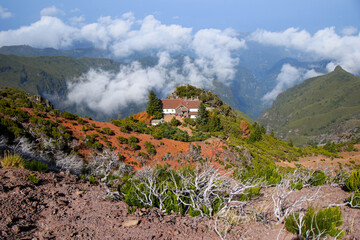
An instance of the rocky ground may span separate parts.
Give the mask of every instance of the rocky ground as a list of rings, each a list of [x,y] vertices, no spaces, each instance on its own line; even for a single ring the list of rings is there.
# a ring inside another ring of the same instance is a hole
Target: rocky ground
[[[36,186],[27,179],[31,172],[23,169],[0,169],[0,239],[220,239],[214,230],[215,220],[197,217],[193,218],[176,214],[168,215],[156,209],[138,209],[133,213],[129,215],[127,204],[121,201],[112,201],[106,198],[106,194],[99,185],[93,185],[72,175],[64,173],[43,173],[33,172],[40,180]],[[262,196],[254,202],[249,211],[262,213],[264,217],[263,221],[255,222],[249,213],[249,218],[238,219],[228,224],[218,221],[217,228],[221,234],[227,233],[226,239],[278,239],[294,239],[294,236],[282,229],[282,224],[276,224],[272,215],[272,204],[271,197],[273,189],[264,189]],[[346,232],[345,239],[360,239],[360,230],[356,227],[360,225],[360,211],[343,206],[344,225],[342,227]],[[320,207],[331,204],[341,204],[348,195],[340,187],[323,186],[319,193],[319,199],[313,204]],[[314,189],[309,188],[297,192],[291,197],[296,198]]]

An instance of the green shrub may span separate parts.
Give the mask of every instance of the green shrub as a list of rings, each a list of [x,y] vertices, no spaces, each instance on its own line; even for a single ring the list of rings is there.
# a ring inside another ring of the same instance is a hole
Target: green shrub
[[[138,143],[139,141],[140,140],[136,137],[132,135],[128,138],[128,142],[129,144],[132,143]]]
[[[261,186],[256,186],[258,187],[253,187],[245,189],[244,193],[240,195],[239,200],[240,201],[247,201],[253,199],[255,197],[260,196],[261,188]]]
[[[16,154],[12,154],[14,155],[5,155],[5,157],[1,160],[1,164],[3,168],[24,168],[25,166],[25,160],[20,156]]]
[[[233,165],[228,164],[226,164],[225,167],[226,170],[233,167],[231,166]]]
[[[139,152],[138,155],[139,156],[146,158],[148,158],[148,155],[147,154],[143,152]]]
[[[102,128],[103,132],[108,135],[114,135],[114,132],[108,127],[104,127],[106,128]]]
[[[121,155],[123,154],[118,154],[118,160],[122,162],[125,160],[125,156]]]
[[[296,234],[301,238],[308,239],[321,239],[326,236],[329,235],[338,239],[342,238],[345,233],[341,228],[337,228],[343,224],[342,213],[339,207],[329,207],[325,209],[315,212],[315,209],[313,207],[309,207],[305,215],[301,220],[300,213],[295,213],[291,215],[285,219],[285,228],[290,232]],[[303,227],[299,228],[299,225]]]
[[[181,126],[181,122],[174,117],[173,117],[170,122],[171,125],[175,127],[179,126],[180,124]]]
[[[146,151],[147,149],[148,154],[153,155],[155,155],[157,153],[155,149],[155,146],[149,142],[147,140],[144,145],[145,145]]]
[[[355,192],[348,198],[348,202],[349,202],[351,207],[356,208],[360,208],[360,194],[359,192]]]
[[[39,182],[39,178],[34,175],[35,174],[30,174],[28,177],[28,178],[33,184],[37,185]]]
[[[303,187],[303,183],[300,181],[296,183],[292,182],[290,184],[290,188],[293,190],[297,189],[295,190],[301,190]]]
[[[323,150],[324,149],[332,153],[336,153],[338,152],[337,145],[333,142],[329,142],[331,141],[327,142],[327,144],[323,146]]]
[[[192,125],[190,126],[195,126],[196,125],[196,121],[194,119],[188,118],[184,118],[184,122],[187,124]]]
[[[130,142],[132,143],[129,143],[131,149],[134,150],[139,150],[140,148],[140,146],[134,142]]]
[[[351,173],[349,177],[346,181],[345,183],[345,187],[350,191],[359,191],[360,189],[360,171],[358,170],[351,172]]]
[[[122,136],[118,136],[120,137],[117,137],[117,141],[118,140],[120,144],[124,144],[128,143],[128,139]]]
[[[78,116],[66,111],[63,111],[61,114],[62,117],[69,120],[75,120],[79,117]]]
[[[31,161],[26,163],[24,167],[29,170],[34,171],[42,172],[43,173],[48,171],[48,165],[44,163],[34,160]]]
[[[88,179],[91,184],[95,184],[96,180],[97,179],[93,176],[90,176]]]
[[[319,170],[316,170],[312,175],[310,179],[310,184],[313,186],[319,186],[324,184],[326,180],[327,177],[325,173]]]

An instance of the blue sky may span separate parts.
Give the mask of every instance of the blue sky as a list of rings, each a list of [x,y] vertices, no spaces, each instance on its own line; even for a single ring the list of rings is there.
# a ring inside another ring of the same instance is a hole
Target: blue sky
[[[196,30],[207,28],[225,29],[230,27],[240,32],[252,32],[259,28],[271,31],[281,31],[291,27],[305,29],[311,33],[323,28],[333,26],[339,31],[345,27],[352,26],[360,29],[360,1],[356,0],[267,0],[147,0],[107,0],[101,1],[85,0],[48,1],[44,0],[1,0],[0,5],[11,13],[11,17],[0,19],[0,30],[15,29],[39,20],[41,9],[53,6],[63,12],[57,16],[64,20],[77,16],[82,16],[86,22],[93,22],[101,16],[119,17],[126,12],[133,12],[134,16],[141,19],[148,15],[153,15],[164,24],[179,24],[185,27],[190,27]]]

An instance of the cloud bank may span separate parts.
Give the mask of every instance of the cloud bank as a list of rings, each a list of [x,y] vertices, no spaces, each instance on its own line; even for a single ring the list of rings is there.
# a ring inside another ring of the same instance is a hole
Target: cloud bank
[[[41,11],[41,19],[33,24],[16,29],[0,32],[0,46],[25,44],[37,47],[70,48],[76,43],[82,42],[89,43],[96,47],[109,50],[116,58],[125,59],[137,53],[155,55],[159,57],[159,62],[156,66],[143,69],[138,62],[122,67],[117,73],[107,72],[93,69],[69,85],[69,92],[68,99],[71,103],[84,104],[93,110],[100,111],[110,114],[121,108],[125,107],[130,103],[141,103],[145,102],[150,89],[155,89],[164,95],[170,93],[178,85],[187,83],[200,87],[210,89],[215,79],[226,84],[233,80],[236,72],[235,67],[238,63],[238,59],[232,56],[232,52],[247,46],[244,40],[239,40],[234,30],[203,29],[193,33],[192,28],[187,28],[180,25],[165,25],[151,15],[139,20],[134,17],[132,13],[125,13],[120,18],[101,17],[96,22],[85,24],[82,16],[69,18],[69,24],[54,16],[63,13],[53,6]],[[192,57],[185,57],[181,63],[177,63],[169,56],[178,54],[183,52],[189,53]]]
[[[352,27],[343,30],[344,36],[341,36],[336,33],[334,27],[329,27],[318,31],[312,35],[308,32],[304,30],[300,30],[296,28],[290,28],[282,32],[272,32],[264,30],[258,30],[250,35],[249,39],[260,43],[278,46],[282,46],[314,54],[319,58],[331,59],[332,61],[327,69],[332,72],[334,65],[341,65],[346,70],[354,74],[360,74],[360,34],[354,35],[358,32]]]
[[[179,64],[166,52],[162,52],[158,54],[159,60],[156,66],[147,68],[143,68],[139,62],[134,62],[129,65],[122,66],[118,72],[114,73],[93,69],[82,76],[74,83],[68,85],[69,90],[68,99],[71,103],[75,103],[86,106],[95,111],[100,111],[109,114],[116,113],[118,109],[124,108],[130,103],[142,103],[146,102],[150,89],[156,89],[162,95],[168,95],[180,84],[191,84],[200,87],[206,88],[212,85],[214,76],[208,75],[204,69],[193,60],[185,56],[183,67],[175,67]]]
[[[314,69],[309,70],[302,68],[297,68],[289,64],[284,64],[282,67],[280,74],[278,75],[276,79],[277,83],[274,89],[271,91],[265,94],[262,98],[263,101],[270,103],[275,100],[278,95],[282,92],[289,88],[290,88],[306,79],[313,77],[315,77],[321,75],[321,73],[317,73]]]

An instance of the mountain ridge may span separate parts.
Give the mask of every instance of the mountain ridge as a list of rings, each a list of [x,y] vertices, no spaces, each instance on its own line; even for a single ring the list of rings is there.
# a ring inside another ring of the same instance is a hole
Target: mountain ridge
[[[293,142],[301,145],[313,142],[323,144],[329,141],[343,141],[344,138],[359,137],[360,115],[360,98],[358,94],[360,90],[360,78],[349,73],[338,66],[331,73],[321,76],[308,79],[298,85],[285,91],[278,96],[270,109],[266,110],[262,116],[258,119],[259,123],[264,124],[269,132],[272,128],[279,138],[295,141]]]

